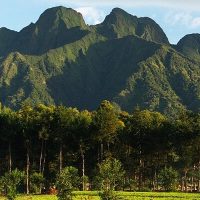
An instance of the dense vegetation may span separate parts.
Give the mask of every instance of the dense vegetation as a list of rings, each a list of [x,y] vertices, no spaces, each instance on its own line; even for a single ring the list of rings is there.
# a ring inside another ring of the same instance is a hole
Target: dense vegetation
[[[146,110],[135,109],[131,114],[120,110],[117,106],[107,101],[103,101],[96,111],[90,112],[86,110],[80,111],[75,108],[69,108],[62,106],[47,106],[40,104],[34,107],[24,106],[17,112],[3,106],[0,111],[0,143],[1,141],[0,154],[1,159],[0,166],[0,174],[4,181],[4,188],[8,186],[6,177],[12,176],[17,177],[21,176],[19,172],[12,170],[17,169],[24,172],[25,181],[20,184],[17,188],[22,192],[33,193],[42,193],[43,187],[47,188],[56,185],[62,189],[64,187],[70,190],[86,190],[89,182],[92,190],[98,190],[102,189],[111,190],[124,190],[139,191],[160,190],[171,191],[175,190],[188,191],[200,191],[200,161],[199,157],[200,149],[200,115],[187,112],[180,113],[176,118],[170,119],[160,113]]]
[[[94,26],[90,26],[86,25],[80,13],[68,8],[60,7],[56,7],[47,10],[42,14],[36,23],[32,23],[19,32],[12,31],[5,28],[0,28],[0,98],[2,103],[7,106],[14,109],[18,109],[23,105],[34,105],[41,103],[52,105],[62,105],[75,107],[92,110],[96,109],[102,100],[107,99],[118,104],[122,109],[130,112],[138,105],[143,109],[160,112],[169,115],[174,115],[185,110],[190,110],[194,111],[199,110],[200,104],[200,59],[199,54],[200,38],[199,34],[194,34],[186,36],[176,45],[170,45],[165,34],[158,24],[149,18],[137,18],[118,8],[112,10],[102,23]]]

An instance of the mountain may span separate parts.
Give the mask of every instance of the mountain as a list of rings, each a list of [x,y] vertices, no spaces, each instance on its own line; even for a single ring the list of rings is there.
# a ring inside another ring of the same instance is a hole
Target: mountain
[[[38,55],[44,53],[49,50],[57,48],[66,44],[74,42],[80,39],[87,34],[88,30],[86,29],[88,28],[83,19],[82,15],[73,10],[62,7],[55,7],[47,10],[43,13],[35,24],[33,23],[21,30],[16,36],[14,42],[12,39],[12,43],[10,51],[17,51],[21,52],[25,54],[31,54]]]
[[[2,54],[3,55],[4,55],[10,51],[10,47],[11,47],[17,34],[17,32],[10,30],[4,27],[5,28],[0,28],[0,58]]]
[[[180,40],[177,45],[177,50],[178,50],[184,54],[186,56],[192,59],[196,59],[196,60],[200,61],[200,34],[189,34],[191,35],[187,35]]]
[[[97,28],[98,33],[102,34],[107,37],[112,39],[124,37],[130,35],[135,35],[144,39],[148,41],[152,41],[166,44],[170,44],[169,43],[168,39],[163,31],[158,24],[157,24],[151,19],[146,17],[142,18],[138,18],[129,14],[123,10],[119,8],[116,8],[112,10],[112,12],[105,18],[104,22],[99,25],[96,26]]]
[[[200,38],[198,34],[189,35],[184,37],[177,45],[171,45],[161,27],[150,18],[140,18],[131,15],[119,8],[114,8],[101,24],[90,26],[85,23],[81,14],[71,9],[63,7],[56,7],[47,10],[41,15],[36,23],[32,23],[19,32],[12,31],[5,28],[0,28],[0,98],[3,104],[15,109],[17,109],[23,104],[35,104],[39,103],[52,104],[61,104],[69,106],[75,106],[81,109],[94,109],[105,99],[115,102],[123,109],[131,112],[137,106],[162,112],[166,114],[173,115],[182,110],[188,110],[197,111],[200,107],[200,59],[199,54]]]

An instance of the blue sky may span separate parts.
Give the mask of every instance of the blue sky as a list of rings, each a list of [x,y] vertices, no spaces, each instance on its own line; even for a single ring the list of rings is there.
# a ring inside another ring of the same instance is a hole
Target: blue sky
[[[156,21],[163,29],[168,37],[171,43],[177,43],[184,35],[192,33],[200,33],[200,0],[99,0],[54,0],[0,0],[0,27],[6,27],[10,29],[18,31],[32,22],[36,22],[42,12],[46,9],[55,6],[63,5],[64,6],[73,8],[82,13],[85,19],[88,24],[93,24],[100,23],[111,10],[115,7],[119,7],[134,15],[136,15],[139,17],[145,16],[150,17]]]

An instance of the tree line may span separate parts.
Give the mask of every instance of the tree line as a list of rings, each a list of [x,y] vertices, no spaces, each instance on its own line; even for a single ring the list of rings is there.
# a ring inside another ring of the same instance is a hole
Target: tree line
[[[46,106],[42,104],[34,106],[23,106],[20,110],[14,111],[6,107],[1,106],[0,111],[0,176],[11,173],[16,169],[18,169],[24,172],[25,180],[21,185],[20,192],[33,193],[40,193],[45,189],[49,188],[55,185],[58,176],[66,166],[72,166],[76,168],[81,178],[78,188],[82,190],[90,189],[99,190],[105,182],[106,177],[116,169],[108,160],[113,160],[123,168],[123,174],[118,174],[120,178],[120,183],[113,182],[113,190],[132,190],[136,191],[163,190],[200,191],[200,114],[196,113],[188,112],[179,113],[175,118],[169,118],[160,113],[147,110],[141,110],[137,108],[131,113],[123,112],[114,104],[107,101],[103,101],[96,110],[91,112],[86,110],[80,111],[78,109],[64,106]],[[99,172],[105,162],[109,173],[100,179]]]

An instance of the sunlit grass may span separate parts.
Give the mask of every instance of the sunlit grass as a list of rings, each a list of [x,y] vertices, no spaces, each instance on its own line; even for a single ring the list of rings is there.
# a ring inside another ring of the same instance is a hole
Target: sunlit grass
[[[196,193],[181,193],[175,192],[171,193],[163,192],[116,192],[117,195],[121,197],[122,200],[199,200],[200,198],[200,194]],[[98,197],[98,192],[93,191],[91,192],[85,192],[79,191],[81,192],[73,192],[73,200],[100,200],[99,195]],[[53,195],[32,195],[28,196],[24,195],[19,195],[17,198],[17,200],[57,200],[57,197]],[[0,200],[5,200],[5,198],[4,197],[0,197]]]

